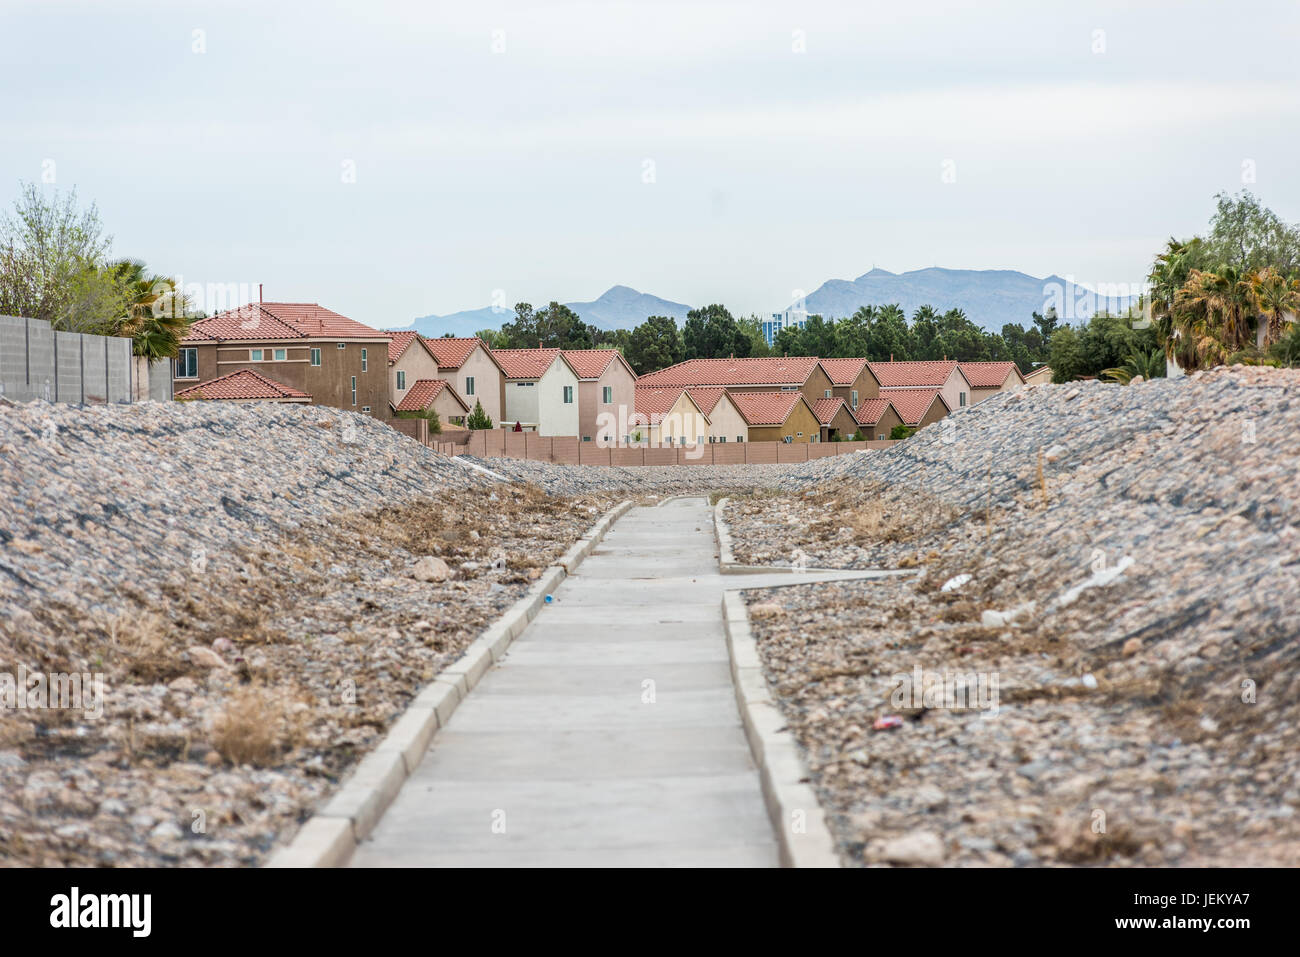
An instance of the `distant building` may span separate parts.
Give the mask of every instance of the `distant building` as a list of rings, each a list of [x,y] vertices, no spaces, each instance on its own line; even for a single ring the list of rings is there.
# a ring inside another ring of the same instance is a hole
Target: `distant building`
[[[808,316],[806,309],[791,307],[782,312],[771,314],[771,319],[759,321],[766,342],[769,346],[773,345],[778,334],[783,328],[793,328],[804,329]]]
[[[959,364],[963,373],[971,386],[971,402],[976,403],[1004,391],[1013,391],[1026,385],[1026,381],[1013,361],[993,361],[991,362],[963,362]]]

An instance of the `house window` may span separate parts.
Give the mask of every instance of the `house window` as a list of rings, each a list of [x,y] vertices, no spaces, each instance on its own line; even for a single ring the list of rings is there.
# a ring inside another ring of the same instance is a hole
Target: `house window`
[[[310,351],[310,366],[319,367],[321,366],[322,352],[320,348],[312,348]]]
[[[797,437],[802,438],[804,434],[800,431],[796,433]]]
[[[959,407],[965,407],[967,403],[967,393],[963,391],[959,393]]]
[[[851,390],[851,406],[855,411],[858,406],[859,402],[859,395],[858,390]]]
[[[824,399],[828,399],[832,398],[832,390],[824,390]]]
[[[259,362],[263,361],[263,354],[264,350],[260,349],[249,349],[249,356],[251,362]]]
[[[361,348],[361,371],[366,373],[368,365],[368,350],[365,348]]]
[[[400,370],[396,372],[397,381],[396,385],[398,390],[402,390],[406,389],[406,372]]]
[[[573,386],[563,386],[563,402],[570,405],[573,401]]]
[[[672,436],[666,436],[665,440],[667,445],[671,446],[674,444],[674,440]]]
[[[198,378],[197,363],[197,348],[181,348],[178,353],[175,363],[175,378],[181,379]]]
[[[727,439],[725,435],[723,436],[718,437],[718,441],[722,443],[726,443]]]
[[[274,361],[285,361],[287,358],[287,349],[275,349],[273,352]]]
[[[475,381],[474,377],[466,377],[465,382],[465,396],[471,396],[475,395]]]
[[[362,407],[362,412],[368,414],[372,411],[370,406],[364,406],[366,407]]]
[[[602,390],[602,401],[604,404],[608,404],[612,403],[612,386],[604,386]]]
[[[515,384],[519,387],[531,387],[535,385],[535,382],[519,382]]]
[[[346,344],[342,342],[337,342],[336,346],[338,350],[343,350],[346,348]]]
[[[783,442],[790,445],[793,441],[793,437],[788,435],[783,437]]]
[[[883,441],[885,440],[885,434],[883,433],[879,433],[878,436],[878,440]]]
[[[591,442],[591,436],[584,436],[583,435],[582,440],[585,444],[587,442]]]
[[[743,435],[738,435],[736,440],[738,443],[742,443],[746,440],[745,439]]]
[[[703,444],[704,442],[704,436],[702,435],[698,435],[697,438],[697,444]]]
[[[357,401],[357,376],[351,376],[351,385],[352,405],[356,407]]]

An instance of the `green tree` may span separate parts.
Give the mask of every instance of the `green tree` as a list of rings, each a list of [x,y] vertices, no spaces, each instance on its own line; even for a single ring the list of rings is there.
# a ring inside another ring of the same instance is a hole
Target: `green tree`
[[[682,331],[684,349],[686,358],[723,358],[734,355],[745,356],[748,352],[749,342],[728,310],[720,304],[713,304],[702,308],[693,309],[688,312]]]
[[[494,427],[491,418],[487,415],[482,406],[481,401],[476,400],[475,406],[470,415],[467,421],[467,427],[471,430],[489,430]]]
[[[1190,264],[1205,271],[1225,264],[1241,274],[1271,266],[1287,275],[1300,268],[1300,227],[1286,224],[1271,210],[1266,207],[1247,189],[1234,196],[1224,193],[1215,195],[1216,209],[1211,220],[1208,234],[1199,249],[1201,260]]]
[[[193,319],[189,302],[175,280],[148,273],[144,263],[137,260],[125,259],[107,266],[116,283],[124,290],[127,302],[125,314],[114,326],[111,334],[132,338],[133,353],[153,361],[175,357]]]
[[[407,419],[424,419],[428,421],[428,430],[431,435],[440,435],[442,431],[440,416],[436,409],[431,406],[422,410],[409,410],[396,412],[396,417]]]
[[[127,292],[114,270],[105,267],[112,238],[104,234],[95,204],[83,211],[78,208],[75,189],[65,197],[56,191],[47,200],[35,184],[24,184],[12,212],[0,218],[0,313],[45,320],[58,330],[110,334],[127,310]]]
[[[747,341],[747,351],[737,351],[738,355],[753,357],[764,357],[769,356],[773,353],[766,341],[762,330],[761,319],[757,316],[744,317],[736,320],[739,336]]]
[[[625,357],[638,375],[643,375],[683,361],[684,347],[682,336],[675,321],[670,317],[652,315],[630,332]]]

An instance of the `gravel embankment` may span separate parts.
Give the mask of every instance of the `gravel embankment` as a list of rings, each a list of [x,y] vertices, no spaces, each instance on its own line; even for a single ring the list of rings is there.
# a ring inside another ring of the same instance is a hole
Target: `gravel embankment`
[[[1035,388],[985,401],[883,453],[859,457],[837,488],[737,501],[728,508],[739,558],[784,563],[800,549],[816,564],[917,568],[918,580],[806,586],[748,594],[769,679],[808,759],[844,858],[850,863],[1243,865],[1300,864],[1300,648],[1295,624],[1300,583],[1296,501],[1300,491],[1300,372],[1239,368],[1126,388],[1097,384]],[[919,667],[924,678],[962,674],[998,684],[998,713],[896,695]],[[901,726],[874,730],[876,720],[895,715]],[[841,519],[825,517],[831,500]]]
[[[258,863],[331,793],[355,760],[373,746],[418,688],[449,663],[616,499],[597,492],[558,500],[530,487],[505,486],[419,446],[378,422],[324,408],[187,404],[82,409],[36,404],[0,407],[0,485],[8,505],[0,530],[0,675],[82,673],[103,675],[102,717],[95,717],[93,695],[78,708],[0,710],[0,863],[27,865],[222,865]]]

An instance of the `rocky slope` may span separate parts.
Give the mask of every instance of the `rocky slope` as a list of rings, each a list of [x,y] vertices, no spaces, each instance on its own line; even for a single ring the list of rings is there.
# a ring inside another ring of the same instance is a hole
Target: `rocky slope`
[[[917,580],[797,587],[750,597],[766,606],[757,627],[769,676],[808,757],[846,860],[856,863],[1032,864],[1037,863],[1300,864],[1300,629],[1300,550],[1295,503],[1300,490],[1300,372],[1240,368],[1125,387],[1097,384],[1035,388],[986,400],[881,454],[858,457],[836,485],[728,507],[739,560],[784,563],[801,551],[810,565],[917,568]],[[921,668],[922,677],[962,674],[999,681],[1000,708],[965,708],[895,696]]]

